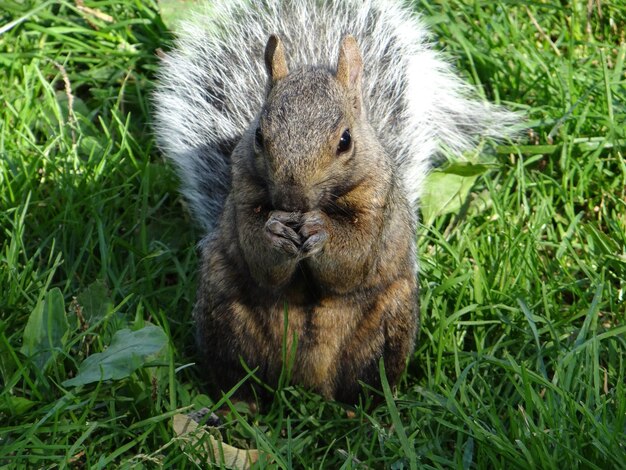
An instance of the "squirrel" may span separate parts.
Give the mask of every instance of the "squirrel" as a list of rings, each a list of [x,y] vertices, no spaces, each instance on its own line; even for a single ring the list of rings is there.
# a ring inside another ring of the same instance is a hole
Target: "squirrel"
[[[359,382],[380,388],[379,360],[383,359],[388,383],[397,384],[415,344],[419,321],[416,245],[416,206],[429,168],[444,148],[459,153],[473,148],[481,137],[501,138],[509,135],[517,118],[513,113],[474,98],[473,90],[456,77],[451,66],[427,44],[429,34],[418,17],[406,6],[390,0],[263,0],[215,0],[205,12],[198,12],[181,25],[174,48],[163,57],[154,99],[157,140],[165,155],[175,164],[182,182],[182,192],[205,233],[200,246],[200,276],[194,313],[200,362],[214,391],[229,392],[252,370],[260,381],[275,388],[285,367],[290,367],[291,381],[331,399],[355,403],[363,390]],[[253,383],[239,387],[236,396],[247,400],[265,392]]]

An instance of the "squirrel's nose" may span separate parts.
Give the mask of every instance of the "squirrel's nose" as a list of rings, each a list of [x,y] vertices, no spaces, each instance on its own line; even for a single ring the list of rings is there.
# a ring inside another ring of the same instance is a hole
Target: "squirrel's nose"
[[[304,193],[304,190],[298,186],[290,186],[281,188],[272,195],[272,204],[274,209],[289,212],[306,212],[310,211],[310,204],[308,199]]]

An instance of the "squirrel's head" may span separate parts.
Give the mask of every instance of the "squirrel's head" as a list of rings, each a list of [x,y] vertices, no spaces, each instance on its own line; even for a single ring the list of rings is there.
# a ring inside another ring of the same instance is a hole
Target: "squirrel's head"
[[[273,35],[269,38],[265,52],[265,62],[268,74],[267,98],[252,137],[257,171],[266,182],[272,206],[276,209],[303,212],[328,205],[358,184],[366,175],[371,176],[371,129],[366,124],[361,86],[363,64],[358,45],[352,36],[345,37],[340,46],[336,70],[306,67],[289,72],[283,45],[279,38]]]

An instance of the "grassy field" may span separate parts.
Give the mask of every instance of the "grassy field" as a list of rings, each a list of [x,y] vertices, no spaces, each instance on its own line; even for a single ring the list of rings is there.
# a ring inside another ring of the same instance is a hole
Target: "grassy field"
[[[514,146],[499,146],[481,177],[440,179],[472,190],[445,210],[431,206],[419,231],[422,327],[418,343],[396,396],[386,392],[385,403],[374,409],[357,408],[351,412],[296,387],[279,389],[272,407],[255,416],[240,406],[224,417],[221,435],[231,445],[261,449],[273,468],[626,468],[626,128],[626,6],[623,1],[423,1],[415,4],[435,33],[434,41],[455,61],[462,75],[482,89],[486,97],[527,114],[532,129]],[[193,448],[182,452],[171,426],[171,416],[214,404],[205,396],[193,363],[191,310],[194,300],[197,263],[194,243],[200,238],[177,192],[177,179],[156,148],[152,134],[150,97],[160,48],[167,49],[171,39],[154,1],[0,1],[0,468],[196,467]],[[93,381],[93,365],[84,359],[102,352],[118,366],[103,382]]]

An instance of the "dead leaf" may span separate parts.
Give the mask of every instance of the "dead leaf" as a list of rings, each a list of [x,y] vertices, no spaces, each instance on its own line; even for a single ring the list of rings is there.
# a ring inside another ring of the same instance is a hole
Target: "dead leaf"
[[[257,462],[259,458],[259,454],[258,450],[251,449],[249,450],[237,448],[224,443],[214,438],[207,430],[206,426],[199,426],[191,417],[181,414],[176,414],[173,418],[173,427],[177,436],[181,438],[181,444],[183,448],[188,447],[198,449],[200,445],[205,447],[207,459],[205,463],[216,463],[231,469],[242,470],[251,468],[251,465]],[[204,463],[193,459],[199,464]]]

